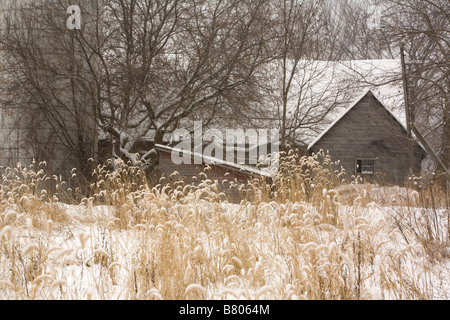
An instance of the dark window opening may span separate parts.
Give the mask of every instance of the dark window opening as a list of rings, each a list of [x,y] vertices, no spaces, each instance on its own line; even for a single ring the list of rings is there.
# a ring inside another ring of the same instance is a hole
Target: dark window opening
[[[356,162],[356,173],[359,174],[374,174],[375,172],[375,160],[369,160],[361,159],[357,159]]]

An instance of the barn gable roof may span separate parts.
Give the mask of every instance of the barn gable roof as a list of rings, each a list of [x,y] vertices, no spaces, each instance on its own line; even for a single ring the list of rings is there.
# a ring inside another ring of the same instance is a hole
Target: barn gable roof
[[[367,96],[370,95],[384,108],[387,112],[402,128],[406,136],[407,133],[407,129],[404,123],[403,123],[390,111],[386,107],[377,97],[372,90],[368,89],[361,95],[340,115],[325,129],[308,145],[307,149],[309,150],[326,135],[328,131],[329,131],[357,105],[362,100]],[[418,144],[425,154],[426,152],[422,145],[419,142]]]

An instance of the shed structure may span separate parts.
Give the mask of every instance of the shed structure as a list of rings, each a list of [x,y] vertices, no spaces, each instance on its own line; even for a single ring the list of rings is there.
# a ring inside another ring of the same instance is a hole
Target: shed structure
[[[219,192],[222,192],[228,201],[236,203],[241,202],[243,194],[249,196],[250,189],[248,187],[248,183],[255,178],[263,179],[270,184],[272,180],[272,174],[257,168],[225,161],[221,159],[212,157],[207,157],[183,150],[159,144],[155,144],[154,148],[158,155],[158,167],[157,165],[158,176],[168,178],[175,172],[189,184],[197,185],[202,181],[208,179],[215,183]],[[193,161],[186,163],[178,164],[174,164],[172,157],[173,153],[182,154],[184,151],[192,161],[197,155],[202,158],[202,162],[198,165]]]
[[[422,146],[412,139],[408,138],[406,128],[380,101],[371,90],[368,90],[359,98],[340,116],[332,123],[313,141],[308,145],[308,154],[317,153],[321,150],[328,152],[333,160],[338,160],[349,176],[359,176],[365,181],[373,183],[404,184],[409,175],[420,173],[422,160],[426,157],[426,152]]]

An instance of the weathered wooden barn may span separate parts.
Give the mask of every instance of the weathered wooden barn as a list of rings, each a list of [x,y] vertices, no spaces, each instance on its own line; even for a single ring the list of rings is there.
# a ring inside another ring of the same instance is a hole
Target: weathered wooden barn
[[[231,202],[238,202],[243,198],[242,196],[249,193],[248,182],[255,178],[260,178],[270,184],[272,175],[267,172],[254,167],[236,164],[232,162],[228,162],[217,158],[210,158],[202,156],[202,160],[200,164],[195,163],[194,158],[196,155],[194,152],[184,151],[171,147],[163,145],[155,144],[154,148],[158,154],[158,158],[157,175],[168,179],[176,173],[176,177],[183,179],[187,184],[197,185],[201,182],[207,179],[211,180],[217,187],[218,191],[223,193],[224,197]],[[173,154],[180,154],[186,152],[190,160],[188,163],[175,164],[172,158]]]
[[[333,160],[338,160],[349,175],[360,176],[364,181],[378,183],[403,184],[411,173],[418,174],[421,170],[421,163],[427,153],[420,144],[408,138],[406,128],[379,100],[372,91],[368,90],[359,98],[339,117],[332,123],[313,141],[308,146],[308,153],[316,153],[322,150],[328,152]]]

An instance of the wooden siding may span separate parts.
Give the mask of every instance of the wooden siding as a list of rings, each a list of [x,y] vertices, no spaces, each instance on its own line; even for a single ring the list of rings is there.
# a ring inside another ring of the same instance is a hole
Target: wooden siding
[[[253,174],[233,168],[228,168],[224,166],[211,164],[194,164],[193,162],[190,164],[174,164],[171,157],[171,153],[169,152],[158,150],[159,155],[158,176],[168,178],[175,172],[188,184],[196,185],[205,179],[209,179],[217,184],[219,192],[223,193],[225,198],[230,202],[237,203],[242,200],[244,193],[248,195],[247,186],[248,181],[253,178]],[[200,174],[205,172],[205,175]]]
[[[317,141],[309,149],[309,153],[316,153],[321,150],[328,151],[333,160],[339,160],[349,175],[357,175],[356,163],[357,159],[375,159],[375,174],[361,174],[361,178],[374,182],[382,182],[402,184],[411,172],[420,172],[421,162],[424,156],[424,150],[417,144],[413,144],[413,154],[411,154],[405,128],[392,115],[376,98],[370,91],[360,100]]]

